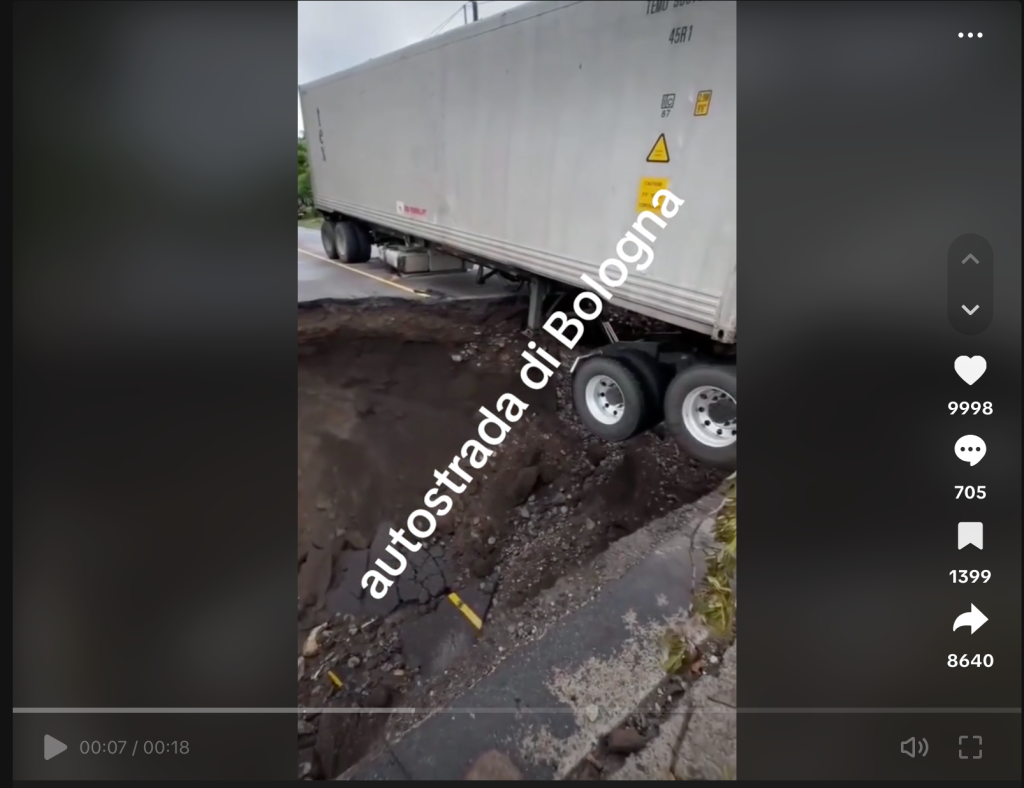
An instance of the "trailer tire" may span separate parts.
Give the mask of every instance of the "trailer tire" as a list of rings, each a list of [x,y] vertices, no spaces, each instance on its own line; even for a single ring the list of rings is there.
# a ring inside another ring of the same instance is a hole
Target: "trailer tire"
[[[369,261],[372,257],[372,240],[369,232],[363,225],[355,225],[356,231],[362,248],[361,257],[363,258],[360,262]]]
[[[617,359],[605,356],[595,356],[585,360],[578,368],[573,378],[573,401],[578,416],[590,432],[597,437],[608,442],[621,442],[633,437],[641,430],[646,418],[646,403],[643,388],[637,376],[627,364]]]
[[[358,227],[351,222],[343,221],[337,223],[334,236],[339,260],[351,264],[366,262],[369,258],[369,249],[364,245],[362,236]]]
[[[321,240],[325,255],[332,260],[337,260],[339,256],[336,241],[336,224],[333,219],[328,218],[324,218],[320,228]]]
[[[737,445],[736,430],[736,367],[731,365],[697,364],[678,373],[669,384],[664,401],[665,422],[669,430],[683,451],[695,459],[720,469],[735,470]],[[717,414],[709,409],[712,403],[718,403]]]
[[[639,429],[645,431],[654,427],[664,419],[663,400],[670,378],[665,366],[661,364],[649,353],[633,348],[620,348],[609,351],[606,355],[621,361],[630,369],[637,378],[643,391],[645,402],[645,414]]]

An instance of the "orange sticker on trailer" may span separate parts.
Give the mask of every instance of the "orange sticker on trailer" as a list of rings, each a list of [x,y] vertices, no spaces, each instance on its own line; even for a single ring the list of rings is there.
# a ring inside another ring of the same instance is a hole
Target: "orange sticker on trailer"
[[[655,178],[645,177],[640,180],[637,199],[636,210],[637,214],[647,211],[655,212],[655,207],[653,203],[653,198],[659,191],[669,189],[670,179],[666,178]]]
[[[712,94],[712,90],[705,90],[698,93],[696,97],[694,115],[697,116],[706,116],[709,112]]]

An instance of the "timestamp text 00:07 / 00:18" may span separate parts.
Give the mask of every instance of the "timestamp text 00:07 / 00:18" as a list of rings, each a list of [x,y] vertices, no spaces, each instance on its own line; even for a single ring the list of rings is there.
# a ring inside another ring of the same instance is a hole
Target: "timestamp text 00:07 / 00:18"
[[[185,755],[190,753],[189,741],[152,741],[134,742],[129,755],[137,755],[140,751],[144,755]],[[126,753],[128,741],[124,740],[112,740],[107,742],[95,741],[82,741],[79,748],[81,753],[87,755],[98,755],[102,754],[117,755]]]

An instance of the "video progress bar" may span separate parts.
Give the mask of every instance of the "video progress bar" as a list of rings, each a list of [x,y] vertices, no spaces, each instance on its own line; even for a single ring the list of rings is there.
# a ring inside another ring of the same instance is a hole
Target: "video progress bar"
[[[548,708],[358,708],[245,707],[153,708],[16,708],[13,714],[234,714],[305,714],[413,714],[436,713],[459,714],[511,714],[524,715],[547,714],[578,714],[581,708],[566,707]],[[716,703],[701,707],[685,707],[678,710],[681,715],[695,711],[728,714],[978,714],[1021,714],[1021,708],[735,708]],[[611,713],[615,710],[598,707],[600,711]],[[635,712],[636,708],[630,708],[627,712]]]

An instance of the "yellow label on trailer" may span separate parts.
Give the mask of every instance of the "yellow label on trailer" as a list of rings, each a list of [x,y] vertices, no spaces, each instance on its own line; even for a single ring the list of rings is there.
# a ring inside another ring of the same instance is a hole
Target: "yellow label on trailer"
[[[694,113],[695,116],[706,116],[709,112],[712,94],[712,90],[707,90],[705,91],[701,91],[697,94]]]
[[[665,134],[661,134],[648,155],[646,161],[649,163],[668,163],[670,160]]]
[[[645,177],[640,180],[638,191],[636,211],[638,214],[644,211],[658,212],[653,203],[654,195],[661,190],[669,189],[670,181],[668,178],[655,178]]]

